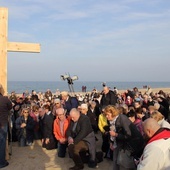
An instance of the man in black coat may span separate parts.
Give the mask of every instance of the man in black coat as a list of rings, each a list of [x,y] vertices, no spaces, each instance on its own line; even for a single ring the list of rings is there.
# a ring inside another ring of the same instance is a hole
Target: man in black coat
[[[73,108],[70,112],[70,115],[72,120],[69,127],[67,131],[68,143],[68,150],[75,164],[76,165],[68,169],[71,170],[79,170],[84,168],[83,162],[81,158],[80,153],[82,151],[88,151],[90,156],[89,164],[88,165],[95,168],[96,166],[96,164],[95,159],[96,159],[95,155],[96,151],[95,140],[95,136],[89,119],[86,115],[80,114],[80,112],[76,109]]]
[[[45,109],[45,113],[42,121],[43,131],[43,142],[42,146],[48,150],[56,149],[56,140],[53,133],[53,127],[54,117],[51,111],[50,110],[50,106],[46,104],[43,108]]]
[[[110,87],[104,86],[103,88],[103,92],[102,97],[100,102],[101,108],[108,105],[116,105],[117,101],[117,97],[115,93],[108,88]]]
[[[10,100],[9,101],[8,97],[2,95],[4,95],[4,90],[1,84],[0,85],[0,168],[2,168],[8,166],[9,163],[5,160],[6,154],[5,155],[6,151],[6,142],[7,134],[8,120],[8,116],[10,113],[11,108],[12,110],[12,104]]]

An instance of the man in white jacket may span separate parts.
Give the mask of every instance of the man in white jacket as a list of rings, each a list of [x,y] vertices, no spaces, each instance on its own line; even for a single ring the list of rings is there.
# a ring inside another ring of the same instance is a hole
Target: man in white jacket
[[[170,170],[170,130],[162,128],[160,128],[159,123],[158,125],[157,121],[152,118],[149,118],[145,120],[143,124],[144,130],[145,133],[148,138],[148,141],[144,149],[143,155],[141,156],[140,161],[137,167],[137,170]]]

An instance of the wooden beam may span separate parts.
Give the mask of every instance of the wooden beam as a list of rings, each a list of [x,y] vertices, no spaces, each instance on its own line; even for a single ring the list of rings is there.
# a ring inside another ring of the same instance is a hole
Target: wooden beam
[[[39,53],[40,51],[40,44],[30,43],[24,43],[12,42],[8,42],[7,45],[7,51],[10,52],[26,52]]]
[[[7,93],[7,34],[8,22],[7,24],[8,20],[8,12],[7,8],[0,8],[0,82],[2,85],[4,89],[5,93],[6,95]]]

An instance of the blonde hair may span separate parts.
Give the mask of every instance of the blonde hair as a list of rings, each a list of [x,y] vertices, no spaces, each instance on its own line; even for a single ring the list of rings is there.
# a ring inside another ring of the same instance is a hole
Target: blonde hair
[[[62,91],[61,94],[63,96],[68,96],[68,92],[66,91]]]
[[[105,107],[104,112],[105,114],[109,112],[110,114],[111,112],[112,117],[114,117],[118,115],[119,115],[120,112],[119,109],[118,110],[115,106],[111,105],[109,105]]]
[[[163,119],[164,117],[159,111],[155,111],[151,114],[151,118],[156,119],[154,120],[159,121]]]

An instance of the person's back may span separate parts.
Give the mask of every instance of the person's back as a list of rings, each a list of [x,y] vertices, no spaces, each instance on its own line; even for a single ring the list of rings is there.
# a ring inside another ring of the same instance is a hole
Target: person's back
[[[2,168],[8,166],[9,163],[7,162],[5,158],[6,156],[6,142],[7,134],[8,120],[8,116],[9,114],[11,108],[12,110],[12,104],[8,98],[9,97],[3,96],[4,94],[4,90],[1,84],[0,85],[0,168]]]
[[[143,154],[140,159],[140,161],[137,167],[137,170],[147,170],[151,169],[156,170],[169,170],[170,168],[170,130],[168,129],[160,128],[159,123],[158,125],[157,121],[152,118],[147,118],[149,119],[145,120],[143,124],[145,133],[149,139],[146,146],[145,147]]]

